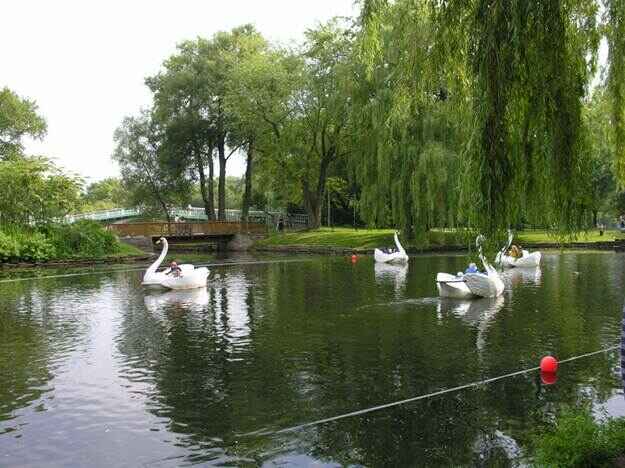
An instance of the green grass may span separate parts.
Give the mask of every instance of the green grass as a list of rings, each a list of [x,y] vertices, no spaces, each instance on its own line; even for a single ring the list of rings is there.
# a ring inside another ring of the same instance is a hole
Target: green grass
[[[315,230],[283,233],[274,235],[258,242],[256,246],[278,246],[291,245],[336,247],[358,249],[368,249],[381,246],[393,245],[393,229],[366,229],[340,228],[321,228]],[[411,243],[401,239],[402,243],[405,247],[422,247],[435,245],[442,246],[463,245],[462,234],[455,231],[441,231],[428,232],[425,239]]]
[[[144,256],[146,255],[146,253],[134,246],[120,242],[120,248],[118,253],[110,255],[116,257]]]
[[[517,233],[515,240],[522,244],[527,243],[552,243],[556,245],[561,243],[555,234],[542,230],[533,230],[531,231],[524,231]],[[621,234],[617,231],[605,231],[602,237],[597,230],[590,230],[579,234],[571,239],[564,238],[561,242],[565,244],[571,242],[597,242],[614,241],[616,237]]]
[[[321,228],[313,230],[275,234],[256,243],[258,247],[275,246],[310,246],[364,249],[393,245],[393,229],[366,229],[340,228]],[[597,230],[589,231],[580,234],[574,238],[560,240],[552,233],[542,230],[518,232],[515,237],[515,242],[523,246],[538,243],[553,244],[554,248],[562,243],[577,242],[589,242],[612,241],[620,234],[616,231],[606,231],[602,237]],[[467,231],[442,230],[433,230],[425,234],[423,238],[409,242],[401,238],[403,246],[408,247],[418,248],[454,246],[465,246],[473,243],[473,234],[467,235]]]

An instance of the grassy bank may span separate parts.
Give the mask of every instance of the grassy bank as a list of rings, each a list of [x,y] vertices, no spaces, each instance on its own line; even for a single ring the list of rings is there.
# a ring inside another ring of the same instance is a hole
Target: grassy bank
[[[132,246],[120,243],[116,236],[95,222],[89,221],[82,221],[69,225],[53,224],[36,228],[21,228],[13,227],[0,230],[0,264],[27,263],[39,263],[78,260],[120,258],[144,254],[139,250]]]
[[[283,233],[273,235],[256,243],[256,247],[290,246],[332,247],[358,249],[369,249],[381,246],[393,245],[393,229],[360,229],[356,230],[352,228],[321,228],[315,230]],[[516,234],[515,241],[523,246],[535,244],[551,244],[554,248],[572,242],[582,242],[587,243],[613,241],[618,234],[613,231],[605,232],[602,237],[598,231],[588,231],[577,236],[574,240],[562,241],[547,231],[524,231]],[[463,231],[445,230],[433,230],[425,234],[423,238],[412,241],[401,240],[405,248],[419,249],[453,247],[461,247],[473,242],[474,236]]]

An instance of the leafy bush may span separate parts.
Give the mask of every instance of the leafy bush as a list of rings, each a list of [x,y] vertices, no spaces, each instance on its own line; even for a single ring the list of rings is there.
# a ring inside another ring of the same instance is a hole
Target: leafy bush
[[[555,425],[550,431],[540,434],[535,440],[536,451],[535,462],[537,466],[560,467],[614,467],[614,460],[625,453],[625,418],[610,419],[603,423],[599,423],[594,420],[589,410],[584,410],[570,410],[562,414]]]
[[[18,231],[14,230],[7,233],[0,232],[0,262],[16,261],[37,262],[47,261],[55,256],[55,249],[53,245],[45,235],[37,231],[30,232]]]
[[[28,230],[13,228],[0,231],[0,263],[11,262],[42,262],[57,259],[82,258],[96,258],[118,253],[122,251],[121,245],[115,236],[97,223],[92,221],[81,221],[70,225],[50,225],[43,227],[39,230]]]
[[[82,257],[99,257],[120,252],[120,245],[118,240],[111,232],[106,230],[100,225],[94,221],[83,220],[70,225],[52,225],[45,228],[45,231],[48,237],[53,243],[56,249],[57,256],[61,258]]]

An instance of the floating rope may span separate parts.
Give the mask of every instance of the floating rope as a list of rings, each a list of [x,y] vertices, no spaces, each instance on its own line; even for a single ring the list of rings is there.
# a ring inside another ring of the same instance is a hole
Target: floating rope
[[[497,381],[512,377],[529,373],[540,369],[540,367],[534,367],[521,370],[490,378],[434,392],[380,405],[314,421],[293,426],[275,431],[268,431],[254,432],[243,434],[242,436],[260,435],[265,436],[297,431],[302,429],[343,419],[361,415],[401,405],[442,395],[488,384]],[[614,350],[620,348],[620,344],[597,351],[587,353],[572,357],[559,361],[561,364]]]
[[[140,268],[124,269],[107,269],[103,270],[78,273],[73,273],[54,275],[25,277],[0,280],[0,284],[44,279],[63,278],[70,277],[96,275],[101,275],[113,273],[126,273],[131,272],[144,271],[145,267]],[[256,265],[269,264],[292,263],[299,263],[309,261],[308,259],[294,260],[257,261],[243,262],[228,262],[218,263],[198,264],[197,267],[208,267],[213,268],[223,266]]]

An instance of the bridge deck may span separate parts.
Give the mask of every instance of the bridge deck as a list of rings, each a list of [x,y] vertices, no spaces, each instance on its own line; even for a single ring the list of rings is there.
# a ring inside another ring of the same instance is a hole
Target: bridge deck
[[[184,237],[187,238],[202,237],[204,238],[229,236],[240,233],[255,234],[262,234],[267,232],[267,226],[264,224],[220,221],[209,221],[211,222],[193,223],[164,223],[160,222],[115,224],[109,225],[108,228],[113,231],[121,237],[147,237],[162,236],[167,237],[174,236],[178,238]]]

